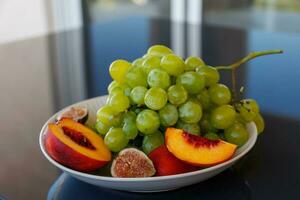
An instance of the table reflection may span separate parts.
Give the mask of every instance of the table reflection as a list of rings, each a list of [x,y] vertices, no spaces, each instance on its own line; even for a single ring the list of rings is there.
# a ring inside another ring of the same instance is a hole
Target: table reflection
[[[79,199],[108,199],[112,200],[117,199],[131,199],[129,200],[138,199],[152,200],[169,199],[179,200],[186,199],[241,199],[239,200],[247,199],[251,199],[251,188],[245,179],[240,177],[234,170],[230,169],[206,181],[190,186],[180,189],[171,191],[155,193],[138,193],[118,191],[114,190],[101,188],[78,180],[64,173],[57,179],[51,187],[48,194],[48,200],[66,200],[70,199],[74,200]]]

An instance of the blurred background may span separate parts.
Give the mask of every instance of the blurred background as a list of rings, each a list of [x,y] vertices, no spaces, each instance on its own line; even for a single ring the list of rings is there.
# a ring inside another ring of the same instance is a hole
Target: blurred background
[[[38,135],[43,124],[51,115],[67,105],[84,99],[107,94],[106,89],[111,80],[108,73],[108,68],[111,62],[120,58],[132,61],[146,53],[147,48],[154,44],[164,44],[173,49],[175,53],[183,57],[193,55],[202,57],[206,63],[213,66],[230,64],[252,51],[272,49],[282,49],[286,52],[282,55],[259,58],[242,67],[238,73],[239,85],[245,87],[245,96],[254,98],[259,102],[267,124],[266,130],[262,140],[270,140],[272,133],[274,143],[296,144],[293,138],[293,134],[299,133],[300,111],[300,91],[299,86],[300,68],[299,64],[300,52],[300,0],[126,0],[51,0],[29,0],[25,1],[11,0],[1,0],[0,5],[0,86],[1,95],[0,108],[0,195],[9,199],[44,199],[54,180],[59,176],[60,172],[43,157],[38,146]],[[269,184],[266,179],[247,179],[257,188],[253,195],[271,194],[275,189],[260,191],[259,185]],[[257,144],[256,153],[265,152],[281,153],[272,146]],[[288,185],[277,184],[274,188],[289,189]],[[283,151],[292,154],[297,149],[291,148]],[[257,178],[263,170],[253,172]],[[223,82],[227,82],[228,74],[224,74]],[[292,167],[300,167],[299,161]],[[281,137],[280,132],[287,135]],[[297,179],[289,181],[296,183]],[[279,196],[285,197],[283,192]]]

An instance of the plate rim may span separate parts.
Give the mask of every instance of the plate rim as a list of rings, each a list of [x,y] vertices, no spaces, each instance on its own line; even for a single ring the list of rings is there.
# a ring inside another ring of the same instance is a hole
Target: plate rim
[[[78,104],[85,103],[92,100],[103,98],[105,96],[99,96],[92,98],[88,99],[75,103],[64,108],[60,110],[54,114],[46,121],[41,130],[39,136],[39,145],[41,150],[43,154],[47,159],[48,161],[58,168],[70,174],[80,177],[82,177],[99,181],[120,182],[143,182],[162,181],[180,178],[184,178],[193,176],[207,173],[221,168],[231,164],[240,159],[252,149],[257,140],[257,129],[254,122],[248,123],[248,126],[252,127],[254,130],[246,144],[249,143],[246,149],[236,156],[222,163],[206,168],[191,172],[179,174],[163,176],[144,177],[138,178],[128,178],[112,177],[102,176],[90,174],[83,172],[77,171],[70,168],[64,166],[53,159],[48,154],[44,146],[44,137],[47,126],[55,117],[59,113],[63,110],[69,107],[74,106]]]

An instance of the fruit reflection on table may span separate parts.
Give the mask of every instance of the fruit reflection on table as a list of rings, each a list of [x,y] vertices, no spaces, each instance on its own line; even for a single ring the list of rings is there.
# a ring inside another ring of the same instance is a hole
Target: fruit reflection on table
[[[96,116],[97,120],[93,127],[88,127],[84,125],[89,112],[84,108],[72,107],[62,112],[57,118],[56,122],[49,124],[45,140],[45,147],[49,155],[58,162],[75,170],[93,173],[105,165],[111,164],[110,175],[114,177],[141,177],[173,175],[198,170],[221,163],[232,158],[237,148],[241,146],[247,142],[249,135],[246,128],[247,123],[254,121],[257,127],[258,133],[264,132],[264,121],[259,112],[259,107],[255,99],[239,99],[240,94],[236,90],[235,79],[237,67],[254,57],[281,52],[277,51],[255,52],[238,62],[228,66],[213,67],[205,64],[202,58],[191,56],[184,61],[181,57],[174,55],[171,49],[162,45],[154,45],[148,49],[146,54],[131,63],[125,60],[115,60],[108,69],[113,80],[108,87],[108,96],[106,104],[99,108]],[[219,83],[220,77],[219,70],[232,70],[232,90],[223,84]]]

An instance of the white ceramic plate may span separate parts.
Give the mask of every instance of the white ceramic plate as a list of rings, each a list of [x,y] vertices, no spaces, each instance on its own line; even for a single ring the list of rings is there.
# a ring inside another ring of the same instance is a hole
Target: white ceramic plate
[[[45,150],[44,141],[45,132],[48,124],[55,121],[54,120],[58,113],[50,118],[44,125],[40,133],[39,142],[41,150],[46,158],[54,165],[62,170],[66,173],[76,178],[88,183],[102,187],[120,190],[139,192],[156,192],[176,189],[182,187],[186,186],[203,181],[212,177],[218,174],[228,168],[245,155],[254,145],[256,141],[257,137],[257,132],[255,124],[253,122],[248,124],[247,127],[250,135],[249,139],[246,144],[239,148],[231,159],[223,163],[207,168],[192,172],[182,174],[167,176],[156,177],[138,178],[117,178],[93,175],[76,171],[66,167],[60,164],[51,158]],[[71,105],[72,106],[82,106],[86,107],[89,111],[89,118],[86,124],[92,124],[95,122],[96,114],[97,110],[105,103],[107,97],[99,97],[87,100]]]

